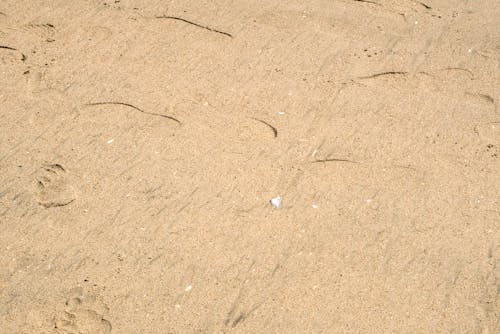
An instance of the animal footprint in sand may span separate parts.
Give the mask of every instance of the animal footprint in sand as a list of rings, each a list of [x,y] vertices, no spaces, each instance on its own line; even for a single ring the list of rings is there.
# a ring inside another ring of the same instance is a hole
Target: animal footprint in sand
[[[37,178],[37,187],[36,196],[38,203],[46,208],[61,206],[64,206],[74,201],[76,196],[73,188],[69,183],[66,171],[62,165],[55,163],[57,164],[46,164],[42,166],[43,173]]]
[[[104,319],[104,313],[108,312],[108,307],[104,304],[97,301],[95,297],[91,296],[84,296],[82,289],[78,288],[73,290],[72,296],[66,301],[66,310],[59,315],[55,320],[54,327],[57,333],[72,334],[107,334],[111,333],[111,324],[108,320]]]

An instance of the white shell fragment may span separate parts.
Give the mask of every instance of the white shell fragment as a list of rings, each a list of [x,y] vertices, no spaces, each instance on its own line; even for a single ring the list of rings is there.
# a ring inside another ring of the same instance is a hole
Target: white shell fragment
[[[271,205],[278,209],[281,209],[282,207],[282,198],[279,194],[277,197],[271,199],[270,202]]]

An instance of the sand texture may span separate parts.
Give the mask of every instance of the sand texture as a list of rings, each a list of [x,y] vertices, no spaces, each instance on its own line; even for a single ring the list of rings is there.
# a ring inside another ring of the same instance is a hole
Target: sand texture
[[[307,0],[176,0],[0,0],[0,334],[119,333],[467,333],[492,334],[500,332],[500,4],[499,0]]]

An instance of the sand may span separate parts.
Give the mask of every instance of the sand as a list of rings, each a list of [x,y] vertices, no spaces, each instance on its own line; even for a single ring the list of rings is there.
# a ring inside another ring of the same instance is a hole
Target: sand
[[[83,0],[1,0],[0,13],[0,333],[498,333],[500,329],[500,70],[500,5],[497,0],[472,1],[334,0],[245,1]],[[279,206],[269,201],[280,196]]]

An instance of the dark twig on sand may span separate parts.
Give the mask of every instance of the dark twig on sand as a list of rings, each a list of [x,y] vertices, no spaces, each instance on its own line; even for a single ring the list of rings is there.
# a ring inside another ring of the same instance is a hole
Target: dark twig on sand
[[[178,124],[182,124],[179,120],[171,116],[166,115],[157,113],[153,113],[145,111],[133,105],[128,103],[118,102],[95,102],[93,103],[87,103],[86,105],[90,106],[109,105],[121,105],[129,107],[134,109],[142,113],[150,115],[155,116],[166,118],[174,121],[178,123]]]
[[[270,128],[273,132],[275,139],[278,135],[278,132],[276,127],[273,126],[267,122],[260,119],[254,118],[252,116],[252,119],[257,121],[263,124],[264,124]]]
[[[167,16],[163,15],[165,16],[156,16],[157,19],[167,19],[181,21],[195,26],[209,31],[221,34],[227,36],[231,38],[233,37],[231,34],[206,26],[196,23],[180,17],[172,16]]]
[[[22,55],[21,59],[23,62],[27,59],[26,55],[21,52],[18,50],[14,48],[8,46],[0,45],[0,49],[4,49],[18,52]]]

